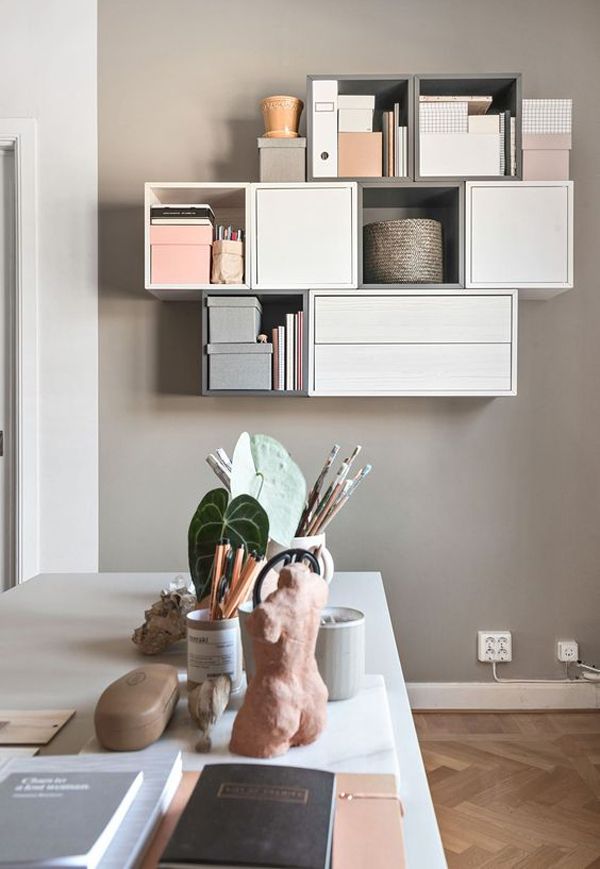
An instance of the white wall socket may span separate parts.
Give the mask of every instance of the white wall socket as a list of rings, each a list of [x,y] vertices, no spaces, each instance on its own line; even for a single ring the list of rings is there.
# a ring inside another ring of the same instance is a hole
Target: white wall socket
[[[510,631],[484,631],[480,630],[478,633],[478,660],[482,662],[508,662],[512,661],[512,636]]]
[[[574,640],[559,640],[557,643],[557,657],[560,662],[568,662],[577,661],[579,657],[578,643]]]

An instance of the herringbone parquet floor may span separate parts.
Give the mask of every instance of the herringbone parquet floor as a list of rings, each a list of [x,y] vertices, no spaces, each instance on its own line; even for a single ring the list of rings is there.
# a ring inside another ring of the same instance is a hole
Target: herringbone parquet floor
[[[600,869],[600,716],[599,712],[532,713],[415,713],[414,717],[447,858],[450,869],[497,867],[525,869]]]

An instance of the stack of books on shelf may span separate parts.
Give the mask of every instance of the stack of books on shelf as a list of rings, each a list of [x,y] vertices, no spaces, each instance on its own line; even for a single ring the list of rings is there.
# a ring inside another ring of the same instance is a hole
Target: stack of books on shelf
[[[179,226],[207,226],[214,227],[215,217],[213,210],[209,204],[164,204],[150,206],[150,225]]]
[[[421,95],[419,101],[420,176],[512,176],[516,174],[516,148],[515,119],[509,110],[493,112],[493,96],[439,96]]]
[[[570,176],[569,167],[569,158],[572,145],[572,99],[524,99],[522,104],[523,118],[523,180],[568,180]]]
[[[285,325],[275,327],[272,331],[273,355],[273,389],[280,391],[299,391],[305,388],[303,368],[304,358],[304,314],[301,310],[299,313],[287,313]]]
[[[392,111],[384,111],[381,116],[382,128],[381,132],[373,130],[375,109],[375,95],[339,95],[337,100],[338,110],[338,177],[405,177],[408,173],[407,140],[407,127],[400,125],[400,104],[395,103]]]

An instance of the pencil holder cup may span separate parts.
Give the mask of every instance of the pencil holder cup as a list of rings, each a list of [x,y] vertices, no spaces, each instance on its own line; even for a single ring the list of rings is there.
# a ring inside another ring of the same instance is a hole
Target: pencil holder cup
[[[359,691],[363,680],[365,669],[365,618],[363,613],[356,609],[343,607],[327,607],[322,610],[320,627],[317,637],[315,656],[320,674],[327,687],[330,701],[349,699]]]
[[[234,284],[243,283],[244,273],[243,241],[217,240],[212,243],[212,260],[211,283],[216,284]]]
[[[209,678],[227,674],[232,682],[231,692],[234,693],[240,690],[242,679],[242,660],[239,619],[235,618],[216,620],[209,619],[209,609],[196,609],[186,615],[187,637],[187,667],[188,689],[194,688]]]

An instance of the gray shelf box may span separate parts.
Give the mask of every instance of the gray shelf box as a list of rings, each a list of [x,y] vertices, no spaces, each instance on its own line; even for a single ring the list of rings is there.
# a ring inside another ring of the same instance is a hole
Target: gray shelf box
[[[261,137],[257,139],[259,155],[259,176],[261,182],[306,182],[306,138],[271,138]]]
[[[273,348],[272,344],[260,343],[211,343],[206,346],[209,363],[209,390],[270,390],[272,386],[272,358]]]
[[[258,298],[251,296],[242,297],[226,296],[209,296],[207,300],[209,327],[209,340],[211,344],[244,343],[255,343],[261,328],[262,307]]]

